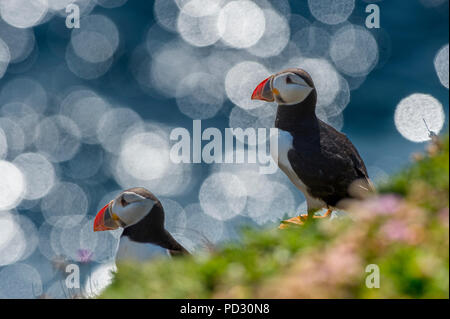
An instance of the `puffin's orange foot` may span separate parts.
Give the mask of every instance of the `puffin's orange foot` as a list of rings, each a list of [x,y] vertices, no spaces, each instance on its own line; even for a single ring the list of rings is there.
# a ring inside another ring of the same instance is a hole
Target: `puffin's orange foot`
[[[303,221],[302,216],[298,216],[285,220],[283,220],[280,224],[278,228],[280,229],[284,229],[288,228],[292,226],[296,227],[301,226],[304,224],[304,219]]]
[[[283,229],[287,228],[291,226],[301,226],[305,224],[308,220],[308,214],[303,214],[298,216],[285,220],[281,222],[278,228]],[[321,219],[330,218],[332,213],[332,209],[328,209],[326,213],[323,215],[314,216],[311,218],[316,219]]]
[[[314,216],[313,218],[315,219],[319,219],[330,218],[332,213],[332,210],[330,209],[328,209],[326,213],[323,215]]]

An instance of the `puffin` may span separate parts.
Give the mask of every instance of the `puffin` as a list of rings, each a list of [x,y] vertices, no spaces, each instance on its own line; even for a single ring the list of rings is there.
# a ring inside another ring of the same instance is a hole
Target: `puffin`
[[[189,252],[179,243],[174,238],[164,227],[165,212],[161,203],[156,196],[146,189],[141,187],[136,187],[125,190],[101,209],[97,214],[94,220],[93,228],[94,232],[114,230],[120,228],[124,228],[121,237],[126,236],[132,241],[142,243],[149,243],[154,244],[166,249],[171,256],[189,255]]]
[[[364,162],[356,148],[346,136],[321,120],[316,115],[317,92],[311,77],[306,71],[298,68],[291,68],[272,75],[260,83],[253,92],[251,99],[278,103],[277,112],[274,126],[278,129],[278,149],[271,151],[272,158],[277,162],[279,168],[288,176],[290,180],[305,196],[307,205],[307,212],[281,222],[280,228],[285,228],[293,224],[302,225],[317,218],[327,218],[331,217],[333,210],[343,209],[347,200],[365,198],[373,194],[375,190],[369,176]],[[322,216],[314,214],[324,208],[328,211]]]

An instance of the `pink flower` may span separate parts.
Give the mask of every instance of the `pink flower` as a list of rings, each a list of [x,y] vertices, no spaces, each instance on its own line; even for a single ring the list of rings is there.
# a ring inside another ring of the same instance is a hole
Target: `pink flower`
[[[78,253],[78,256],[79,262],[84,263],[88,263],[91,261],[93,254],[93,252],[88,249],[79,249],[77,253]]]
[[[392,194],[388,194],[382,196],[378,198],[379,206],[380,211],[384,211],[385,213],[390,214],[394,213],[398,211],[402,203],[402,201],[400,197],[396,195]]]
[[[438,213],[438,217],[441,223],[448,228],[449,226],[449,209],[448,207],[443,209]]]
[[[402,221],[398,220],[390,220],[381,227],[380,231],[383,236],[390,241],[401,241],[411,243],[413,243],[417,237],[415,232],[406,224]]]
[[[365,206],[369,211],[378,215],[388,215],[393,214],[399,210],[402,204],[402,200],[399,196],[392,194],[386,194],[370,200],[366,201]]]

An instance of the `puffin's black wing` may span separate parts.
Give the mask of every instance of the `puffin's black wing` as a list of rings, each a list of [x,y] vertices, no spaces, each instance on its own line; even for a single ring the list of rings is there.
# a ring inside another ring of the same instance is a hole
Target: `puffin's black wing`
[[[331,206],[335,206],[342,199],[354,197],[353,193],[349,193],[349,187],[356,181],[361,182],[362,189],[369,193],[373,191],[364,162],[354,146],[346,136],[325,123],[319,120],[318,134],[310,138],[294,138],[293,147],[288,153],[288,158],[292,168],[300,179],[308,188],[309,193],[314,197],[321,199]]]

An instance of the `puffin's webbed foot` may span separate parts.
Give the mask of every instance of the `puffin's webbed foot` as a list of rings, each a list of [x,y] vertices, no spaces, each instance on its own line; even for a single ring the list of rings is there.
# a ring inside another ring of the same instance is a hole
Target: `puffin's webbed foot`
[[[285,220],[283,220],[280,224],[278,228],[283,229],[287,228],[291,226],[301,226],[303,225],[311,219],[326,219],[331,217],[332,212],[331,208],[330,210],[329,208],[325,214],[320,216],[320,215],[316,216],[311,214],[312,215],[306,214],[302,214],[298,216]]]
[[[301,215],[299,216],[293,217],[289,219],[281,221],[281,222],[278,228],[280,229],[284,229],[288,228],[292,226],[296,227],[304,225],[305,221],[302,216],[304,216],[305,215]]]
[[[315,219],[323,219],[330,218],[332,214],[332,210],[330,209],[328,209],[326,213],[322,215],[318,215],[313,217]]]

